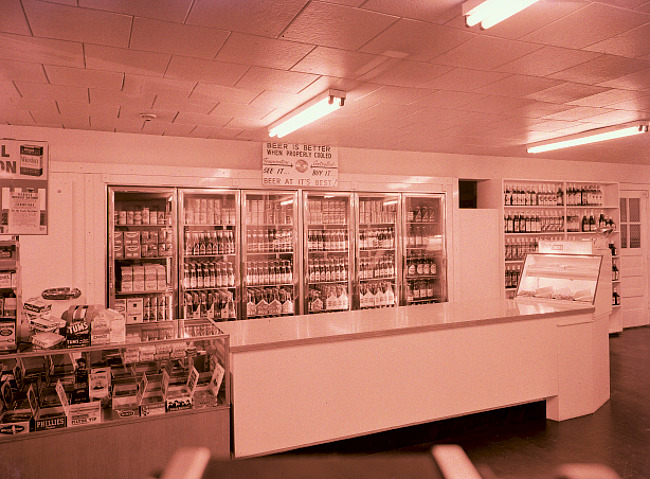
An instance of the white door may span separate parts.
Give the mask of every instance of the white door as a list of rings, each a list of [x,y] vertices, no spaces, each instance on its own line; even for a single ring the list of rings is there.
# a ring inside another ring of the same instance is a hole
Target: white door
[[[621,190],[620,195],[620,289],[622,317],[622,323],[624,328],[649,324],[648,282],[647,255],[648,193],[644,191],[629,191]]]

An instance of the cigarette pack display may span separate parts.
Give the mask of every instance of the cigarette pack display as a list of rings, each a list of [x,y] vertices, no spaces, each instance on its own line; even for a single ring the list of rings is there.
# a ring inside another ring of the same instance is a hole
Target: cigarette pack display
[[[14,410],[2,412],[0,416],[0,437],[7,435],[13,435],[29,433],[32,416],[32,413],[30,409],[20,409],[18,410]]]
[[[89,396],[90,400],[98,400],[105,404],[107,404],[110,398],[111,382],[111,368],[103,367],[105,368],[94,368],[90,371],[88,380],[89,382]]]
[[[72,427],[101,423],[102,421],[102,412],[101,401],[92,401],[84,403],[70,405],[67,417],[68,426]]]

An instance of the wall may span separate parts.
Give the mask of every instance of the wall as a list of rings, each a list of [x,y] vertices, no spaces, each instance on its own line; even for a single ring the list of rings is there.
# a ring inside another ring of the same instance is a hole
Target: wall
[[[51,228],[48,237],[22,237],[23,290],[26,298],[39,293],[46,287],[74,285],[87,292],[90,302],[104,302],[106,222],[106,184],[137,184],[144,175],[148,184],[173,184],[189,186],[212,186],[249,187],[260,186],[258,181],[261,162],[261,144],[257,142],[164,137],[104,132],[9,126],[0,126],[0,137],[49,142],[52,177],[50,181]],[[485,179],[518,178],[596,181],[613,181],[632,184],[647,190],[650,183],[650,166],[644,165],[574,162],[519,158],[506,158],[347,148],[339,148],[341,189],[356,189],[355,178],[363,178],[364,184],[374,179],[379,184],[394,178],[399,184],[413,183],[416,190],[430,180],[422,177]],[[450,221],[453,238],[457,217],[457,182],[451,197]],[[452,260],[459,252],[449,245]],[[450,291],[456,289],[451,272]]]

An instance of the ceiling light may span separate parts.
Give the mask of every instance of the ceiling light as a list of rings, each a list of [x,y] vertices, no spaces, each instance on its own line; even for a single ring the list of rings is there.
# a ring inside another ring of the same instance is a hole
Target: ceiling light
[[[521,11],[539,0],[469,0],[463,3],[462,8],[463,14],[466,18],[466,24],[470,27],[481,23],[481,28],[487,29]]]
[[[631,136],[648,132],[648,122],[619,125],[591,130],[578,134],[556,139],[526,148],[528,153],[539,153],[564,148],[592,143]]]
[[[296,109],[274,123],[269,128],[269,136],[281,138],[290,133],[319,119],[343,106],[345,97],[345,92],[334,90],[328,90],[319,95]]]

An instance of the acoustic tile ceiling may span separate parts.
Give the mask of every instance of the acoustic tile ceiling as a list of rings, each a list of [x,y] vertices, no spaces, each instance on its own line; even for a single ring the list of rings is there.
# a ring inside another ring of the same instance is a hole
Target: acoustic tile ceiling
[[[156,135],[262,141],[268,140],[267,126],[329,87],[347,92],[345,106],[333,114],[284,138],[287,142],[328,144],[336,146],[516,157],[526,157],[525,144],[614,124],[650,119],[650,0],[543,0],[489,30],[466,28],[458,0],[0,0],[0,124],[124,132]],[[650,164],[650,134],[543,154],[547,158]],[[150,122],[142,119],[144,113],[156,115]]]

